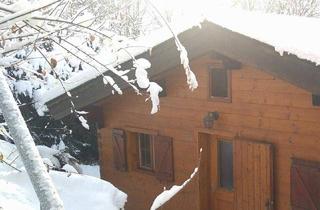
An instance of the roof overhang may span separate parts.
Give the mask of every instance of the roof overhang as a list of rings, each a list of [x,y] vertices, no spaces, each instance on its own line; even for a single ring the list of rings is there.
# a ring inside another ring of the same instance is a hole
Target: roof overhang
[[[185,31],[178,35],[181,41],[188,51],[188,55],[190,60],[211,52],[216,52],[237,61],[251,65],[266,72],[271,74],[296,86],[304,89],[314,94],[320,94],[320,68],[312,62],[299,58],[294,55],[286,53],[282,55],[275,51],[274,47],[222,27],[211,22],[206,21],[201,24],[202,28],[194,27]],[[145,57],[151,62],[152,66],[149,72],[150,77],[158,76],[169,70],[174,68],[180,64],[180,60],[173,37],[172,38],[154,47],[153,48],[151,57],[147,52],[136,57]],[[104,85],[100,76],[77,87],[70,91],[73,97],[72,99],[77,109],[83,108],[100,101],[112,95],[112,88]],[[46,103],[50,113],[55,119],[61,119],[71,113],[70,99],[64,94]],[[119,87],[123,89],[129,87],[124,81],[119,78],[114,78]],[[130,68],[132,65],[132,61],[127,61],[121,66]]]

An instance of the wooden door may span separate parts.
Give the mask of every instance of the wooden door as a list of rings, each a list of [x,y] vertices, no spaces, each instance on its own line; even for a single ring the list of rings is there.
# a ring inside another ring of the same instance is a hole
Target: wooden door
[[[292,210],[320,210],[320,163],[318,162],[306,161],[297,159],[293,159],[291,170],[291,202]]]
[[[273,200],[273,154],[272,145],[264,143],[260,143],[253,141],[249,141],[238,139],[234,141],[234,168],[235,193],[234,210],[272,210],[274,205]]]
[[[222,138],[213,136],[211,143],[211,177],[212,181],[211,196],[211,209],[216,210],[234,210],[234,170],[233,162],[234,150],[233,140],[226,138]]]

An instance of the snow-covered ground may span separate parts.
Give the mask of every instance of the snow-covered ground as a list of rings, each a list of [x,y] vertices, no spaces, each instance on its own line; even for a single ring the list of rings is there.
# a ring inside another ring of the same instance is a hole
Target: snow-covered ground
[[[49,172],[58,191],[63,201],[66,210],[101,210],[105,209],[112,210],[118,210],[124,206],[127,198],[127,195],[108,182],[98,179],[99,175],[99,166],[89,166],[81,165],[85,175],[80,175],[72,173],[67,173],[55,171],[51,171]],[[13,166],[23,171],[19,172],[3,163],[0,163],[0,210],[34,210],[39,209],[39,203],[28,176],[24,170],[21,162],[19,158],[14,162]],[[15,146],[7,142],[0,140],[0,151],[3,155],[5,161],[10,162],[17,157],[11,152],[15,151]],[[96,177],[88,176],[89,175],[97,176]]]
[[[100,178],[100,169],[99,165],[80,165],[80,166],[82,169],[83,174],[95,177]]]

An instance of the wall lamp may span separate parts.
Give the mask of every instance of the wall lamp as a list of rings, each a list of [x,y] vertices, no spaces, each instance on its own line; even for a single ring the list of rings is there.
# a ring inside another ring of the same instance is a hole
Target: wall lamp
[[[207,117],[206,115],[203,119],[204,127],[207,128],[212,128],[214,123],[214,121],[218,120],[219,118],[219,114],[216,110],[215,112],[208,112]]]

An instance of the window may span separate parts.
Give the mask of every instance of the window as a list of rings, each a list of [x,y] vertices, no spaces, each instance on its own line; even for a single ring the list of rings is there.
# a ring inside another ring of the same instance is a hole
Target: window
[[[221,99],[226,101],[230,101],[231,97],[229,96],[231,95],[230,88],[230,73],[228,70],[222,69],[211,69],[210,72],[210,80],[209,85],[210,91],[209,89],[210,95],[210,97],[214,99]]]
[[[320,95],[318,95],[312,94],[312,102],[313,106],[320,106]]]
[[[225,188],[229,190],[233,190],[233,143],[228,141],[218,141],[218,152],[219,180],[219,185],[221,188]]]
[[[171,137],[167,136],[157,135],[157,132],[151,132],[146,129],[136,128],[129,128],[126,130],[114,128],[112,130],[113,161],[114,165],[114,169],[125,172],[130,172],[133,170],[141,172],[145,172],[149,175],[155,176],[155,178],[162,182],[170,182],[174,181],[173,149],[173,141]]]
[[[153,136],[148,134],[144,134],[140,133],[139,135],[138,133],[138,138],[139,156],[139,166],[141,169],[152,170],[154,169],[154,165],[153,148]]]
[[[150,172],[160,181],[170,182],[174,180],[173,156],[173,147],[172,138],[167,136],[154,135],[142,133],[137,133],[137,138],[139,158],[138,163],[138,169],[143,170]]]

